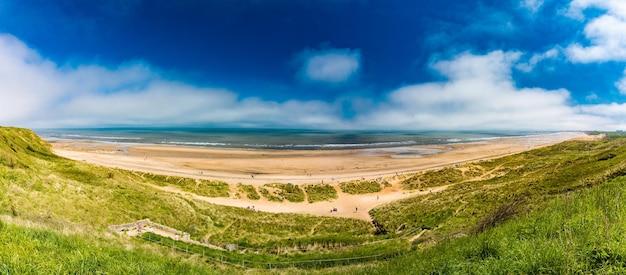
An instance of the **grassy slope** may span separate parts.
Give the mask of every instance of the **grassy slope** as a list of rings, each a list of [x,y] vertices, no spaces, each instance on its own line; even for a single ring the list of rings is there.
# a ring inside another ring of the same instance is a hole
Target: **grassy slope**
[[[167,183],[150,175],[96,166],[81,162],[72,161],[52,155],[45,143],[41,142],[40,147],[35,147],[35,153],[24,149],[10,154],[18,164],[13,168],[0,164],[0,214],[11,214],[15,212],[21,217],[34,220],[51,220],[84,225],[95,228],[105,228],[110,225],[124,223],[144,218],[190,232],[193,238],[220,241],[231,243],[243,242],[261,246],[268,240],[288,243],[289,239],[297,240],[311,236],[318,238],[333,238],[338,232],[322,229],[318,224],[334,224],[356,239],[370,239],[371,225],[366,222],[352,219],[329,218],[300,215],[263,213],[232,207],[214,205],[165,192],[161,192],[143,184],[162,185]],[[0,135],[8,139],[4,142],[0,141],[0,152],[7,152],[6,148],[26,148],[28,142],[35,143],[41,141],[28,130],[0,128]],[[223,189],[219,184],[215,186],[218,192]],[[241,229],[249,227],[248,231]]]
[[[626,237],[626,201],[626,177],[619,177],[606,184],[587,189],[582,189],[559,195],[555,198],[543,204],[544,208],[530,215],[525,215],[480,233],[461,238],[452,238],[443,240],[438,244],[407,255],[401,256],[376,266],[347,269],[340,269],[340,273],[349,273],[358,274],[365,272],[372,274],[608,274],[626,274],[626,245],[623,241]]]
[[[423,173],[407,179],[404,184],[407,188],[424,189],[435,186],[449,185],[445,191],[405,199],[373,209],[370,213],[375,220],[388,231],[394,231],[401,228],[418,228],[431,229],[421,238],[422,242],[434,241],[455,234],[469,234],[473,230],[480,230],[496,225],[501,221],[520,213],[531,212],[538,207],[543,207],[544,202],[565,193],[599,184],[617,176],[626,174],[626,139],[620,139],[596,141],[570,141],[557,145],[485,162],[469,163],[457,168],[451,168]]]
[[[0,215],[7,215],[42,224],[48,229],[66,231],[65,228],[80,228],[80,232],[85,231],[98,235],[104,234],[105,228],[110,225],[124,223],[144,218],[190,232],[194,239],[220,244],[235,243],[254,250],[279,251],[287,249],[338,247],[377,239],[381,236],[374,236],[371,224],[361,220],[290,214],[279,214],[250,211],[234,207],[220,206],[157,190],[145,184],[188,188],[195,185],[177,180],[172,183],[171,178],[163,179],[157,176],[96,166],[59,157],[51,153],[49,145],[38,138],[31,130],[0,127]],[[203,193],[223,194],[224,187],[218,183],[213,185],[203,184]],[[32,247],[24,253],[32,253],[38,247]],[[87,240],[84,246],[93,246]]]
[[[497,266],[511,265],[511,257],[518,257],[519,272],[534,271],[527,266],[547,266],[539,259],[524,258],[510,251],[512,245],[526,245],[522,243],[493,243],[492,234],[502,240],[501,234],[508,234],[523,227],[524,218],[537,225],[522,237],[534,245],[526,250],[558,255],[559,242],[545,247],[538,244],[544,241],[540,227],[555,228],[535,214],[537,209],[547,209],[556,215],[564,210],[557,202],[565,196],[572,206],[586,212],[585,203],[579,206],[573,197],[599,189],[596,185],[625,174],[626,140],[618,139],[593,142],[570,142],[492,161],[463,165],[459,167],[417,175],[405,182],[406,188],[420,189],[451,184],[446,191],[403,200],[374,209],[371,214],[386,235],[374,236],[371,224],[356,220],[255,212],[243,209],[213,205],[158,191],[142,184],[169,185],[168,181],[156,181],[149,176],[72,161],[54,156],[47,145],[26,129],[0,128],[0,213],[43,224],[46,229],[34,229],[3,225],[11,231],[7,236],[29,236],[24,238],[8,238],[7,244],[17,246],[22,242],[43,243],[35,237],[39,234],[49,234],[59,239],[80,237],[86,239],[75,248],[105,259],[110,254],[142,258],[144,262],[155,262],[153,271],[164,270],[171,265],[180,265],[181,270],[207,267],[201,262],[184,263],[144,250],[122,252],[122,244],[102,239],[104,227],[147,217],[154,221],[191,232],[193,238],[220,243],[236,243],[275,253],[282,248],[297,248],[334,247],[394,236],[415,228],[429,229],[418,241],[418,250],[389,264],[367,265],[367,271],[402,273],[451,271],[481,273],[480,266],[470,263],[480,262],[495,266],[487,272],[501,273]],[[589,256],[592,250],[598,260],[592,265],[581,260],[583,256],[569,257],[565,263],[586,268],[565,270],[598,270],[606,261],[621,262],[621,245],[612,244],[608,247],[581,246],[571,253]],[[224,187],[217,183],[213,191],[210,184],[202,193],[223,195]],[[64,260],[53,254],[38,259],[45,265]],[[603,225],[611,230],[622,220],[606,218]],[[69,259],[61,270],[76,271],[75,260]],[[30,245],[21,255],[36,254],[40,247]],[[355,253],[337,252],[342,255],[366,255],[369,250],[355,249]],[[610,233],[604,235],[606,241],[622,235]],[[471,262],[459,265],[453,264],[459,257]],[[358,268],[354,269],[337,269],[341,272],[364,272]],[[76,233],[60,233],[76,227],[83,228]],[[602,196],[619,197],[621,193],[610,192]],[[450,238],[460,233],[469,234],[466,238]],[[303,255],[291,255],[292,259],[302,259]],[[84,236],[84,231],[93,233],[95,237]],[[564,218],[563,222],[573,219],[571,215]],[[581,212],[583,216],[591,217],[595,215]],[[7,262],[5,249],[2,262]],[[619,268],[616,263],[606,268]],[[570,238],[568,244],[579,240]],[[26,262],[21,268],[34,264]],[[370,251],[379,251],[375,246]]]
[[[188,259],[186,255],[177,254],[165,249],[135,246],[130,250],[126,248],[129,244],[122,243],[116,239],[107,239],[91,235],[65,234],[49,228],[44,229],[6,224],[0,221],[0,242],[2,246],[0,250],[0,274],[97,274],[101,272],[108,274],[219,274],[218,269],[197,259]]]

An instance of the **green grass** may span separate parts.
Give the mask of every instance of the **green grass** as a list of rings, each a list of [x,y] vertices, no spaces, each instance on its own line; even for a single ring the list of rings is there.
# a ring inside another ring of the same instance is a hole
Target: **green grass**
[[[247,198],[251,200],[259,200],[260,198],[260,196],[253,185],[248,185],[239,183],[237,184],[238,192],[245,194],[246,198]]]
[[[465,165],[462,167],[449,167],[438,170],[427,171],[418,173],[402,181],[402,183],[406,189],[421,189],[425,188],[458,183],[481,175],[483,171],[478,167],[474,165]]]
[[[379,182],[372,180],[355,180],[357,181],[343,182],[339,184],[342,191],[349,194],[363,194],[374,193],[382,191],[381,183],[384,186],[388,186],[388,183],[386,182],[379,183]]]
[[[422,236],[421,241],[425,242],[441,239],[454,234],[467,234],[482,224],[492,226],[519,214],[528,213],[540,208],[543,202],[561,194],[598,185],[611,179],[626,174],[626,139],[591,141],[571,141],[552,146],[494,160],[467,164],[459,168],[444,169],[438,172],[440,178],[445,178],[448,172],[453,179],[463,169],[467,171],[483,171],[481,176],[471,175],[450,185],[445,191],[421,195],[390,203],[373,209],[369,214],[388,232],[393,232],[400,228],[424,228],[433,229]],[[504,215],[493,221],[488,221],[498,210]],[[412,181],[405,181],[406,188],[411,189],[416,188]],[[513,203],[515,207],[506,212],[502,210]],[[608,154],[616,155],[612,158],[604,159]]]
[[[145,174],[97,166],[57,157],[50,150],[50,146],[28,130],[0,127],[0,214],[38,226],[34,228],[4,222],[0,224],[0,273],[36,273],[36,267],[46,273],[177,273],[236,272],[241,270],[223,270],[196,258],[156,245],[103,233],[106,226],[146,218],[190,233],[192,238],[217,245],[236,244],[243,249],[244,257],[262,262],[318,259],[383,254],[392,256],[381,263],[363,262],[356,266],[334,267],[327,272],[413,274],[434,273],[481,274],[528,273],[623,273],[626,249],[622,243],[626,213],[622,203],[626,190],[626,138],[615,136],[599,141],[573,141],[498,159],[413,175],[402,184],[407,190],[447,185],[444,191],[424,194],[380,206],[369,212],[377,225],[362,220],[305,215],[268,213],[212,204],[186,196],[158,190],[152,185],[171,186],[193,193],[228,196],[228,186],[217,182],[213,185],[191,179]],[[276,184],[258,188],[264,196],[281,201],[283,197],[292,201],[325,200],[336,194],[327,186],[305,187],[306,193],[296,185]],[[377,193],[385,184],[356,180],[341,187],[345,193]],[[425,231],[410,250],[405,240],[377,242],[421,229]],[[237,189],[248,196],[257,192],[241,185]],[[400,247],[403,252],[396,258],[395,247]]]
[[[149,179],[151,183],[161,186],[173,185],[178,187],[182,190],[190,192],[207,197],[229,197],[230,194],[229,185],[225,182],[214,180],[210,180],[187,178],[173,176],[157,175],[149,173],[139,173],[144,177]]]
[[[39,144],[40,140],[29,131],[0,128],[3,135],[0,140],[9,140],[9,143],[0,143],[1,152],[11,156],[19,166],[0,165],[0,214],[11,215],[15,214],[24,219],[54,224],[59,223],[80,224],[96,230],[103,230],[109,225],[125,223],[144,218],[175,228],[189,232],[194,239],[204,239],[222,243],[247,243],[270,250],[277,249],[271,245],[291,246],[296,243],[303,243],[312,238],[311,243],[320,242],[320,238],[327,238],[334,245],[352,244],[372,239],[370,223],[348,219],[335,219],[330,221],[336,228],[327,227],[328,218],[290,214],[271,214],[249,211],[245,209],[215,205],[183,196],[155,189],[145,184],[160,185],[184,186],[180,178],[146,174],[98,166],[57,157],[49,152],[49,147],[43,142],[39,153],[20,148],[29,142],[21,141],[22,137],[32,138],[30,143]],[[304,200],[303,190],[294,189],[290,193],[292,201]],[[340,238],[332,239],[345,233],[351,237],[345,240]],[[197,181],[185,179],[194,185]],[[20,146],[12,140],[23,142]],[[12,150],[10,144],[16,149],[17,153]]]
[[[281,201],[286,200],[292,202],[303,202],[305,199],[305,195],[302,189],[297,185],[292,184],[276,183],[269,183],[271,184],[266,184],[261,187],[261,192],[268,200],[273,201]]]
[[[267,188],[263,187],[259,187],[259,191],[263,197],[265,197],[268,201],[275,202],[283,202],[284,200],[283,198],[274,192],[270,192]]]
[[[307,194],[307,199],[309,203],[324,201],[332,201],[338,198],[338,194],[334,187],[328,184],[315,184],[311,185],[304,185],[304,189]]]
[[[185,255],[172,253],[166,249],[158,248],[147,249],[143,246],[133,245],[133,249],[126,249],[127,244],[120,243],[117,239],[105,239],[88,235],[64,234],[53,230],[22,227],[6,223],[0,221],[0,274],[167,274],[218,274],[226,272],[230,269],[201,261],[188,259]]]
[[[217,250],[198,245],[190,244],[179,241],[151,233],[144,233],[140,238],[146,241],[155,243],[191,254],[200,255],[212,261],[219,261],[246,268],[263,269],[289,268],[312,269],[322,268],[383,260],[388,259],[400,254],[405,253],[410,250],[410,243],[399,240],[393,240],[383,243],[360,245],[348,248],[339,248],[329,251],[316,251],[308,252],[306,248],[286,249],[282,251],[273,251],[273,253],[258,253],[258,250],[245,247],[237,246],[235,251],[221,250]]]
[[[619,177],[606,184],[587,189],[582,189],[559,195],[544,203],[542,209],[532,214],[527,214],[478,234],[473,234],[467,237],[446,239],[417,252],[396,258],[382,264],[376,270],[366,269],[369,274],[377,274],[566,274],[622,274],[626,272],[626,245],[623,241],[626,237],[626,201],[626,178]],[[349,273],[357,274],[366,270],[364,269],[351,269]]]

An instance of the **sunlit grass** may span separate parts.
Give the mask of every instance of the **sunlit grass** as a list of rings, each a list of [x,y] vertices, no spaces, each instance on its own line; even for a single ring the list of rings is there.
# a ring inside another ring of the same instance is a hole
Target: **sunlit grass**
[[[249,185],[238,183],[237,185],[238,191],[244,194],[245,194],[246,197],[251,200],[258,200],[261,198],[260,196],[253,185]]]
[[[626,245],[623,241],[626,237],[626,209],[624,199],[626,195],[626,178],[620,177],[606,184],[588,189],[582,189],[557,196],[542,204],[542,209],[501,224],[484,232],[470,235],[466,237],[442,239],[437,245],[432,245],[420,251],[396,258],[374,270],[367,269],[368,273],[379,274],[437,274],[441,273],[464,274],[622,274],[626,272]],[[352,273],[357,274],[365,270],[353,269]]]
[[[339,186],[343,192],[350,194],[363,194],[380,192],[383,188],[383,186],[387,186],[389,184],[386,182],[380,182],[373,180],[354,180],[356,181],[344,182],[340,183]]]
[[[335,188],[328,184],[313,184],[311,185],[305,185],[304,188],[307,194],[308,202],[311,203],[323,201],[331,201],[338,198],[337,190],[336,192]]]
[[[330,258],[394,252],[394,247],[409,247],[407,239],[371,244],[361,249],[358,245],[396,237],[406,233],[424,232],[415,242],[415,250],[388,263],[362,263],[367,269],[339,267],[328,271],[342,273],[493,273],[623,273],[626,250],[622,244],[626,213],[622,205],[626,171],[626,141],[621,136],[599,141],[573,141],[494,160],[471,163],[410,176],[402,184],[407,189],[424,189],[438,186],[447,187],[443,191],[423,194],[377,207],[370,212],[377,226],[363,220],[293,214],[277,214],[211,204],[185,195],[158,190],[153,186],[165,186],[204,196],[229,196],[229,186],[225,183],[140,173],[91,165],[54,156],[48,145],[26,129],[0,128],[0,214],[40,224],[40,229],[4,223],[0,224],[0,242],[8,248],[0,248],[0,273],[32,273],[35,267],[47,273],[168,273],[169,269],[181,274],[219,271],[213,269],[195,271],[205,263],[181,261],[178,254],[161,253],[168,250],[156,245],[141,243],[118,237],[103,237],[106,226],[146,218],[190,233],[193,239],[219,245],[232,244],[260,253],[257,259],[264,261],[276,260],[269,255],[279,254],[292,260]],[[257,188],[268,200],[300,202],[331,200],[338,196],[331,185],[309,185],[271,184]],[[341,191],[352,194],[379,192],[387,185],[384,180],[344,183]],[[253,185],[238,185],[237,190],[251,200],[260,197]],[[66,233],[68,226],[77,232]],[[141,250],[150,246],[155,251]]]

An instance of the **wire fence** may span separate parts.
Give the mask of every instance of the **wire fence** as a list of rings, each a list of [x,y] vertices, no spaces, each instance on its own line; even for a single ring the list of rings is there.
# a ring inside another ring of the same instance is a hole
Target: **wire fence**
[[[273,269],[296,268],[304,269],[329,267],[383,260],[401,255],[409,250],[401,249],[370,255],[349,257],[325,258],[305,260],[259,260],[260,257],[269,255],[255,255],[235,253],[221,250],[217,250],[202,246],[179,241],[166,237],[151,233],[146,233],[138,236],[138,238],[183,252],[198,255],[204,258],[218,263],[225,264],[245,269]]]

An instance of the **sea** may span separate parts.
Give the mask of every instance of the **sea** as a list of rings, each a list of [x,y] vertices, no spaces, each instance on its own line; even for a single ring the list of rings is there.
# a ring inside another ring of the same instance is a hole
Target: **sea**
[[[276,129],[208,128],[97,128],[81,129],[73,128],[71,129],[33,129],[37,134],[45,140],[51,141],[60,140],[84,140],[111,143],[129,144],[172,145],[215,148],[225,148],[259,150],[263,149],[282,150],[324,150],[386,148],[475,142],[501,138],[510,138],[553,134],[548,132],[490,131],[397,131],[369,130],[365,131],[345,130]]]

